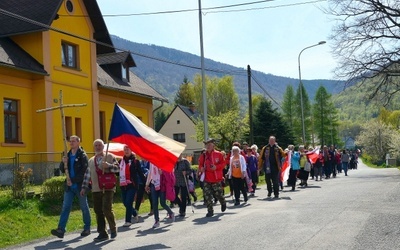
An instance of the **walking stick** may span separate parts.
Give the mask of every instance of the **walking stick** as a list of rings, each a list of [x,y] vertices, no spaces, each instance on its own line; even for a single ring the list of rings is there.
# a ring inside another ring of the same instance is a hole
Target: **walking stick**
[[[189,197],[190,193],[187,182],[186,176],[184,176],[185,184],[187,189],[188,195]],[[191,205],[192,213],[194,213],[194,207],[192,202]]]

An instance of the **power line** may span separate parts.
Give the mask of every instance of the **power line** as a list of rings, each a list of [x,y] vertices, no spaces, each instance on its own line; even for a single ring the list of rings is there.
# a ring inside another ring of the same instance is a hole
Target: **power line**
[[[263,91],[276,105],[282,109],[282,108],[278,102],[269,94],[266,90],[257,80],[252,73],[251,76],[252,78],[256,83]]]
[[[316,1],[302,2],[298,3],[286,4],[271,6],[260,7],[243,9],[234,10],[230,10],[214,11],[205,12],[204,15],[209,14],[220,13],[239,12],[251,11],[267,9],[272,9],[286,7],[290,7],[303,5],[310,4],[328,1],[326,0],[314,0]]]
[[[143,54],[136,52],[129,51],[125,49],[119,48],[107,43],[102,42],[87,38],[61,30],[62,29],[55,28],[48,25],[28,18],[8,11],[0,8],[0,13],[13,18],[48,29],[59,33],[79,39],[96,44],[97,44],[114,49],[118,51],[128,52],[128,53],[150,59],[179,66],[198,70],[201,69],[199,66],[195,66],[176,62],[165,59],[155,57]],[[245,70],[230,71],[214,69],[210,68],[205,68],[206,71],[220,73],[233,74],[237,74],[244,73]]]
[[[266,9],[280,8],[285,7],[289,7],[315,3],[327,1],[328,0],[318,0],[298,3],[286,4],[271,6],[253,8],[241,9],[232,10],[218,11],[211,11],[213,10],[243,6],[263,3],[277,1],[275,0],[261,0],[263,1],[258,1],[242,3],[229,5],[202,8],[203,13],[204,15],[209,14],[215,13],[232,12],[239,12],[259,10]],[[137,13],[115,14],[103,14],[102,17],[118,17],[141,16],[157,15],[164,14],[170,14],[199,11],[196,9],[183,9],[181,10],[172,10],[168,11],[148,12]],[[88,15],[58,15],[65,17],[88,17]]]

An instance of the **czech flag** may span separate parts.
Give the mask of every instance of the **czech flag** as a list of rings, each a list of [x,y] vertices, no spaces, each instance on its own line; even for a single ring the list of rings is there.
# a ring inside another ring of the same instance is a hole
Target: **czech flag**
[[[290,151],[288,151],[284,161],[281,168],[281,172],[280,181],[283,182],[287,181],[289,177],[290,168],[291,164],[291,156],[292,152]]]
[[[319,156],[320,147],[319,146],[317,147],[311,151],[307,152],[306,154],[308,158],[312,164],[316,164],[315,163],[317,160]]]
[[[143,123],[134,115],[115,104],[108,140],[125,144],[134,152],[142,158],[150,162],[160,168],[169,172],[172,172],[179,156],[185,149],[186,145],[178,142],[163,135],[158,133]]]

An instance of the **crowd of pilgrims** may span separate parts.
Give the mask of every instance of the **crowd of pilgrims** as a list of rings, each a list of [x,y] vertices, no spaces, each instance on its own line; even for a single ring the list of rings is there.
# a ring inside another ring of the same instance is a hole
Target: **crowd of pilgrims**
[[[50,230],[52,235],[63,238],[74,198],[78,197],[81,209],[84,226],[81,236],[85,237],[91,234],[91,219],[86,192],[92,192],[93,208],[96,215],[98,237],[93,240],[97,242],[117,238],[117,224],[113,210],[113,198],[117,187],[121,191],[122,201],[125,208],[125,221],[122,227],[128,227],[140,221],[139,214],[140,207],[147,195],[151,210],[148,216],[154,216],[154,223],[152,228],[159,228],[161,221],[175,222],[175,213],[171,210],[176,206],[180,207],[178,217],[185,218],[187,206],[191,206],[191,211],[194,212],[193,203],[197,201],[196,187],[200,186],[204,197],[203,204],[207,209],[206,217],[212,217],[217,203],[219,202],[221,213],[227,209],[227,204],[225,190],[228,190],[234,206],[240,206],[242,202],[247,203],[249,199],[255,195],[260,175],[265,175],[268,199],[279,199],[279,193],[286,185],[294,191],[298,185],[303,188],[307,188],[309,180],[320,181],[334,177],[342,173],[347,177],[349,169],[357,169],[358,152],[349,152],[345,150],[338,150],[333,147],[311,148],[306,149],[302,144],[296,148],[291,145],[284,149],[279,146],[274,136],[270,136],[268,143],[259,150],[257,145],[249,145],[245,143],[234,142],[229,152],[220,151],[215,148],[216,141],[210,138],[203,142],[205,146],[198,159],[198,166],[196,170],[187,159],[180,155],[175,164],[172,171],[166,171],[143,159],[139,160],[128,146],[124,144],[123,157],[119,160],[112,154],[104,153],[104,143],[100,138],[93,141],[95,155],[89,159],[83,149],[79,145],[81,139],[77,136],[70,136],[71,149],[60,164],[60,172],[68,173],[65,183],[64,199],[57,229]],[[165,209],[167,216],[164,221],[160,219],[159,206]],[[110,237],[106,229],[106,220],[110,230]],[[115,175],[119,175],[118,181]],[[171,202],[168,206],[167,201]]]
[[[139,183],[135,197],[135,206],[126,203],[127,212],[126,221],[123,226],[128,227],[134,222],[139,222],[138,213],[144,194],[148,193],[151,210],[149,216],[153,215],[155,220],[153,228],[160,227],[160,218],[158,208],[159,203],[167,213],[166,221],[175,222],[175,214],[171,208],[179,207],[179,217],[185,217],[187,208],[198,200],[195,187],[200,185],[204,198],[203,204],[207,207],[207,217],[213,216],[215,204],[220,203],[222,212],[226,210],[225,191],[226,186],[234,206],[239,206],[242,202],[247,203],[249,198],[255,196],[260,175],[265,175],[267,187],[267,196],[277,200],[285,185],[293,191],[299,186],[305,189],[308,185],[308,180],[321,181],[325,179],[334,178],[341,173],[348,177],[348,169],[357,169],[358,152],[337,149],[325,146],[320,150],[315,150],[311,147],[306,149],[301,145],[296,148],[291,144],[283,150],[276,142],[275,137],[271,136],[268,144],[259,150],[257,145],[249,145],[245,143],[234,142],[229,152],[219,151],[214,148],[215,140],[211,139],[204,142],[205,146],[199,158],[199,169],[194,169],[186,158],[180,156],[172,173],[163,171],[156,166],[144,160],[138,161],[138,170],[135,174],[142,176],[137,179]],[[288,168],[288,175],[285,179],[282,169],[289,155],[291,159]],[[128,149],[122,161],[128,162],[135,155]],[[208,171],[207,164],[208,159],[210,162]],[[130,220],[132,214],[134,219]],[[170,201],[169,206],[166,201]]]

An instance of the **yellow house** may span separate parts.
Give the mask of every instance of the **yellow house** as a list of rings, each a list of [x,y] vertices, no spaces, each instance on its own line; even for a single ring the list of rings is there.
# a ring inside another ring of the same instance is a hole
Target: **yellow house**
[[[0,5],[0,98],[3,102],[3,112],[0,112],[0,157],[14,157],[17,152],[62,152],[64,148],[60,110],[37,113],[36,110],[60,106],[59,94],[61,90],[63,95],[63,104],[86,104],[86,106],[64,108],[67,136],[75,134],[82,138],[81,146],[87,151],[92,152],[92,143],[97,137],[107,141],[108,133],[115,102],[138,117],[147,125],[153,127],[153,100],[168,101],[128,69],[136,65],[130,53],[117,51],[113,48],[110,37],[96,0],[1,0]]]

